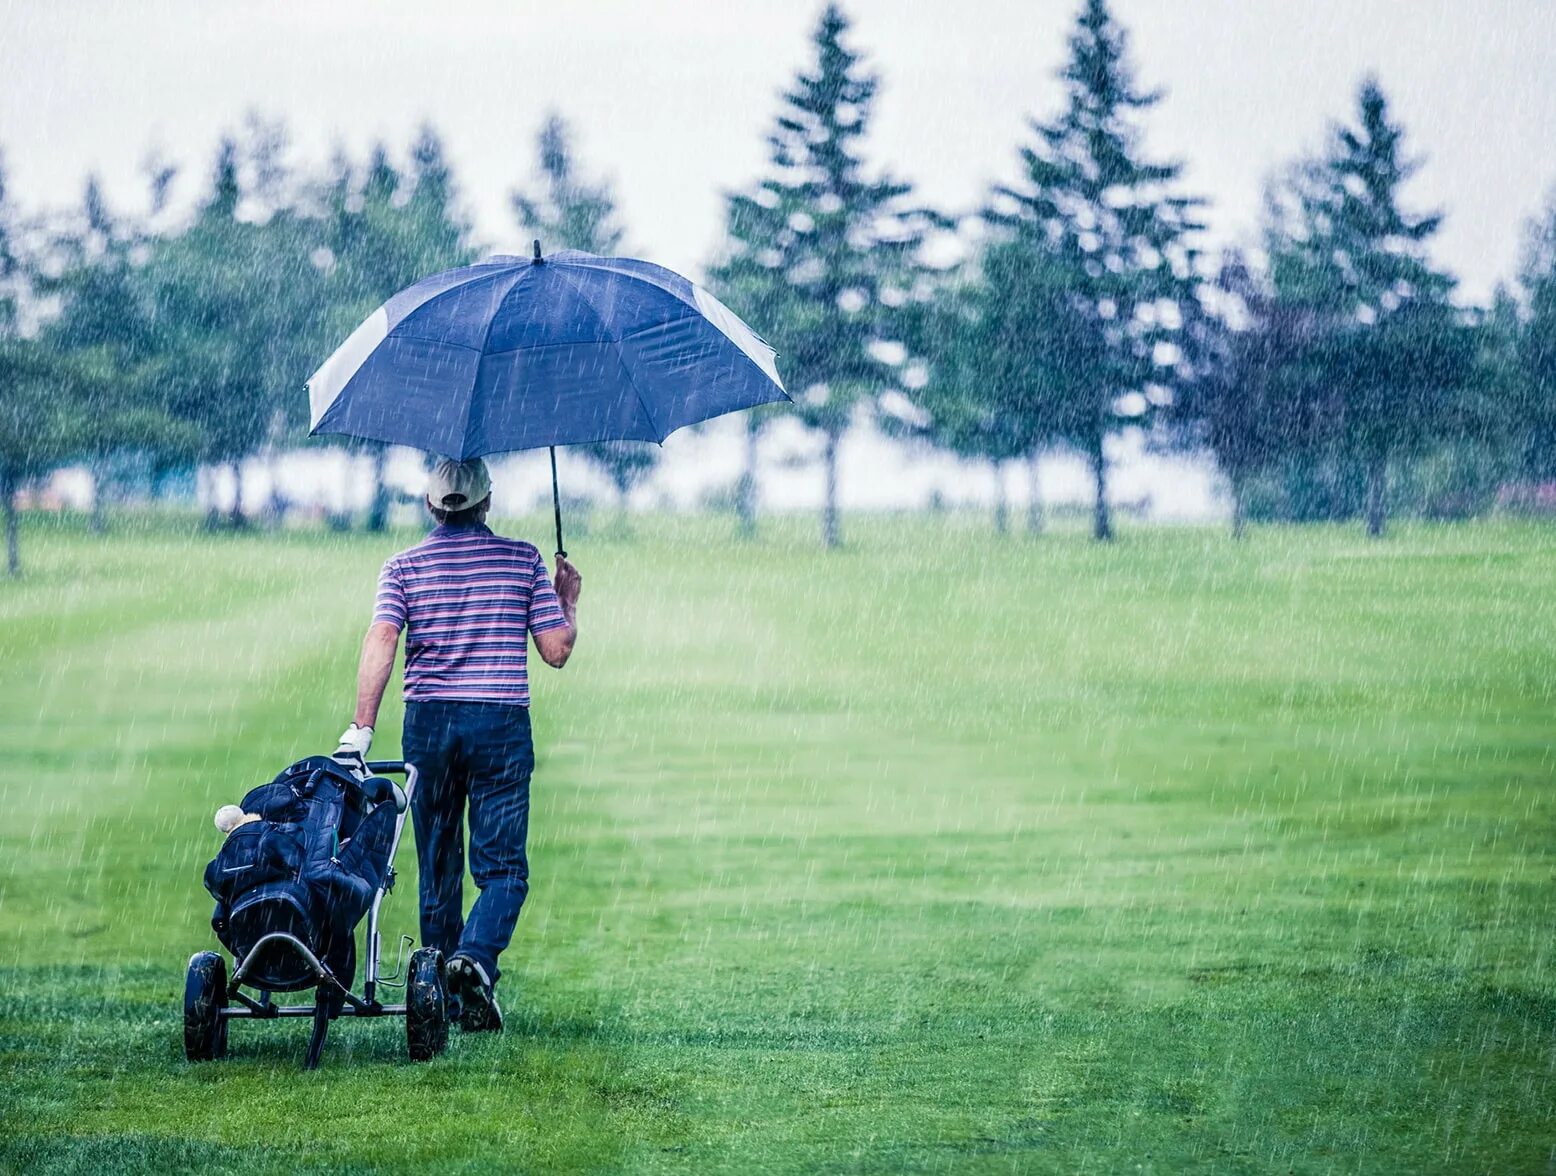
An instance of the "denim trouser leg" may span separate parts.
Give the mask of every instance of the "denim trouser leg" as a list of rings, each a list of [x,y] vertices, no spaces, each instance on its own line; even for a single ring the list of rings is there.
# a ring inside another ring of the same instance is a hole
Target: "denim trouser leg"
[[[438,949],[446,957],[457,949],[463,929],[463,887],[465,860],[463,817],[465,797],[464,773],[457,756],[457,716],[444,703],[407,703],[402,745],[405,759],[418,767],[418,783],[412,798],[412,816],[418,859],[421,938],[423,945]]]
[[[420,867],[423,942],[450,954],[457,949],[482,965],[494,982],[498,975],[498,956],[508,946],[529,886],[526,848],[530,778],[534,763],[528,709],[511,705],[450,701],[407,704],[404,745],[406,759],[416,764],[421,775],[412,807]],[[479,894],[466,922],[461,920],[464,863],[463,810],[468,801],[470,818],[470,866]]]
[[[528,710],[517,706],[489,706],[468,729],[470,738],[465,747],[468,770],[471,875],[480,892],[468,916],[459,949],[482,965],[494,982],[498,975],[498,957],[508,946],[528,890],[527,833],[529,810],[529,787],[534,761]]]

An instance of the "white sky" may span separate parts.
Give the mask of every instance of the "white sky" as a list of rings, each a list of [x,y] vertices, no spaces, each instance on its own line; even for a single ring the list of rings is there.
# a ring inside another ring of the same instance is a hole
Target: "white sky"
[[[488,244],[515,246],[505,192],[531,170],[535,129],[552,105],[576,124],[587,165],[613,178],[636,251],[696,275],[722,231],[721,191],[744,185],[760,168],[778,90],[807,56],[807,34],[821,6],[810,0],[355,1],[351,0],[0,0],[0,137],[15,197],[30,207],[75,201],[87,170],[98,169],[118,200],[140,199],[138,164],[152,146],[189,168],[177,193],[187,200],[204,184],[214,140],[252,109],[287,120],[303,155],[322,159],[337,139],[359,152],[377,135],[403,147],[419,121],[431,118],[446,136],[467,209]],[[1142,82],[1169,90],[1149,122],[1148,146],[1188,162],[1187,183],[1210,198],[1217,239],[1245,238],[1256,221],[1261,182],[1274,166],[1321,141],[1327,119],[1349,113],[1360,76],[1376,69],[1426,164],[1412,188],[1419,205],[1448,211],[1437,252],[1478,299],[1514,267],[1521,227],[1556,181],[1556,3],[1530,0],[1114,0],[1131,33]],[[873,153],[950,211],[973,208],[990,180],[1010,172],[1027,113],[1051,110],[1075,0],[850,0],[856,40],[883,74]]]

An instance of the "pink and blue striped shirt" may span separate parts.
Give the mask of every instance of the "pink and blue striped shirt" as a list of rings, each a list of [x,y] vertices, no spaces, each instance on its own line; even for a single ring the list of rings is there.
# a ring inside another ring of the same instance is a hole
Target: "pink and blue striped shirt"
[[[387,560],[380,576],[373,619],[405,630],[404,698],[408,701],[461,700],[530,705],[526,668],[528,636],[567,624],[539,551],[532,544],[497,536],[485,525],[469,527],[438,526],[419,544]]]

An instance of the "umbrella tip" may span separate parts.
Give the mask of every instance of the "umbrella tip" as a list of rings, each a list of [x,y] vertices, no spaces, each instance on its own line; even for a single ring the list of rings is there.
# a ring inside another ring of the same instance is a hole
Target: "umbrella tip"
[[[541,245],[539,239],[533,240],[533,262],[538,263],[542,260]]]

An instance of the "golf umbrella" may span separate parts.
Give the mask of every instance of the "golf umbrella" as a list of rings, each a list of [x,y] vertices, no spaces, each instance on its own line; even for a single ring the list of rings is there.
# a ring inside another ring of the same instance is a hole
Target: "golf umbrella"
[[[550,447],[558,551],[563,553],[554,446],[613,440],[661,441],[676,429],[723,414],[786,399],[771,348],[711,294],[674,272],[649,262],[566,251],[543,257],[537,241],[533,257],[500,256],[428,277],[393,296],[350,335],[309,381],[311,435],[342,435],[419,448],[460,460],[501,452]]]

